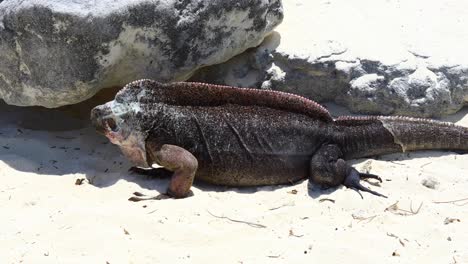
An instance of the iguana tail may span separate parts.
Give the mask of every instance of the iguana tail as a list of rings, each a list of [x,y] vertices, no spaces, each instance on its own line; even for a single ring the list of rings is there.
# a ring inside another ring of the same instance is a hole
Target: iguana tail
[[[338,137],[334,140],[339,142],[346,158],[359,158],[369,156],[399,152],[404,152],[418,150],[448,150],[466,152],[468,153],[468,127],[459,126],[452,123],[436,121],[435,120],[404,117],[386,117],[380,116],[354,117],[344,116],[335,119],[333,129],[342,133],[334,133]]]

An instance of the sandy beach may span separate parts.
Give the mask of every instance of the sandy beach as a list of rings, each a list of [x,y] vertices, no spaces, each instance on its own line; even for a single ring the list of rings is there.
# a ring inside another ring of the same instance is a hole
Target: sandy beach
[[[130,164],[124,159],[119,150],[91,128],[84,109],[78,116],[75,111],[14,107],[0,104],[0,211],[0,258],[2,263],[265,263],[468,263],[468,191],[468,156],[448,152],[430,151],[396,154],[353,161],[358,169],[381,175],[384,181],[381,187],[365,184],[390,197],[386,200],[363,192],[364,200],[354,191],[344,187],[328,190],[321,190],[305,181],[293,186],[278,186],[255,188],[224,188],[197,183],[192,189],[195,195],[187,199],[135,202],[126,200],[136,191],[155,196],[166,189],[169,179],[153,179],[129,173]],[[468,108],[446,119],[468,127]],[[334,114],[344,112],[337,107],[329,106]]]

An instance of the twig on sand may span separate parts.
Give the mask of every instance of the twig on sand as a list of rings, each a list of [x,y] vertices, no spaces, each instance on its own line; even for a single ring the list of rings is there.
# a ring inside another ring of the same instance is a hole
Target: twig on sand
[[[405,244],[401,238],[396,235],[392,233],[388,233],[387,231],[387,236],[392,237],[396,239],[398,239],[399,243],[404,247],[405,247]],[[403,239],[407,241],[409,240],[405,239]]]
[[[368,217],[357,216],[353,214],[351,215],[354,220],[358,220],[358,222],[365,221],[367,220],[367,223],[371,222],[377,215],[375,215]]]
[[[400,201],[398,201],[396,202],[385,209],[384,211],[389,211],[395,214],[405,216],[414,215],[418,214],[423,204],[423,202],[421,202],[421,203],[417,209],[418,210],[414,210],[412,206],[412,202],[411,200],[410,206],[410,210],[402,209],[398,207],[398,202]]]
[[[299,237],[298,238],[305,236],[303,235],[296,235],[291,228],[289,231],[289,236]]]
[[[76,185],[82,185],[85,180],[85,178],[78,178],[80,179],[76,179],[75,184]]]
[[[290,203],[283,204],[283,205],[268,209],[271,211],[275,210],[288,206],[294,206],[295,204],[294,202],[290,202]]]
[[[334,203],[335,203],[335,200],[334,199],[326,198],[322,198],[318,201],[321,203],[327,201]]]
[[[388,161],[391,163],[398,165],[404,166],[406,164],[402,163],[401,163],[393,161]]]
[[[209,211],[207,209],[207,212],[211,215],[216,218],[222,219],[226,219],[232,222],[239,223],[247,224],[248,225],[252,227],[259,228],[267,228],[267,226],[260,224],[250,222],[239,220],[234,219],[224,216],[218,216],[213,214]]]
[[[465,198],[461,199],[446,201],[433,201],[433,203],[438,204],[450,203],[458,206],[463,206],[467,204],[468,204],[468,198]],[[459,204],[456,203],[460,202],[464,202],[462,201],[466,201],[466,202]]]
[[[444,224],[447,225],[451,223],[457,222],[461,222],[461,220],[457,218],[454,218],[446,217],[445,221],[444,219]]]
[[[420,168],[424,168],[426,166],[430,164],[432,164],[432,162],[427,162],[429,163],[426,163],[420,166]]]

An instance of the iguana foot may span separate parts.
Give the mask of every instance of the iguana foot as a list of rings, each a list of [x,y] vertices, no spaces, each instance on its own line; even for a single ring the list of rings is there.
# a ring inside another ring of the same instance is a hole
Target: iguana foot
[[[361,185],[360,180],[363,179],[369,178],[376,179],[381,182],[382,182],[382,180],[379,176],[371,174],[365,173],[360,173],[355,169],[351,167],[350,166],[349,171],[349,172],[345,179],[343,183],[343,185],[349,188],[351,188],[355,190],[360,194],[361,198],[363,198],[362,193],[361,195],[359,191],[367,192],[380,197],[388,198],[387,196],[371,190],[365,186]]]
[[[360,191],[368,192],[374,195],[387,198],[386,196],[372,190],[360,184],[360,180],[368,178],[375,179],[382,182],[382,179],[377,175],[366,173],[360,173],[355,169],[346,163],[343,159],[343,155],[340,149],[337,145],[327,143],[322,145],[320,149],[315,153],[311,160],[310,173],[309,179],[314,182],[317,183],[332,187],[342,184],[347,187],[356,190],[362,196],[359,192]]]

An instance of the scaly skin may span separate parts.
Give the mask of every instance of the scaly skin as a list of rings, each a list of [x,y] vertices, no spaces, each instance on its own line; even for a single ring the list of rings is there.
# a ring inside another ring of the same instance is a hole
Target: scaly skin
[[[360,178],[374,178],[380,180],[376,175],[360,173],[346,163],[344,159],[349,159],[396,152],[424,149],[468,150],[468,128],[430,120],[401,117],[343,117],[333,120],[328,112],[319,104],[299,96],[280,92],[229,87],[198,83],[182,83],[163,84],[150,80],[139,80],[129,84],[117,94],[115,100],[92,109],[91,118],[97,130],[103,133],[115,144],[119,145],[124,153],[136,166],[149,167],[161,167],[174,172],[167,194],[178,199],[189,195],[194,178],[217,185],[236,186],[251,186],[285,184],[308,178],[314,182],[330,186],[343,185],[383,196],[360,185]]]

